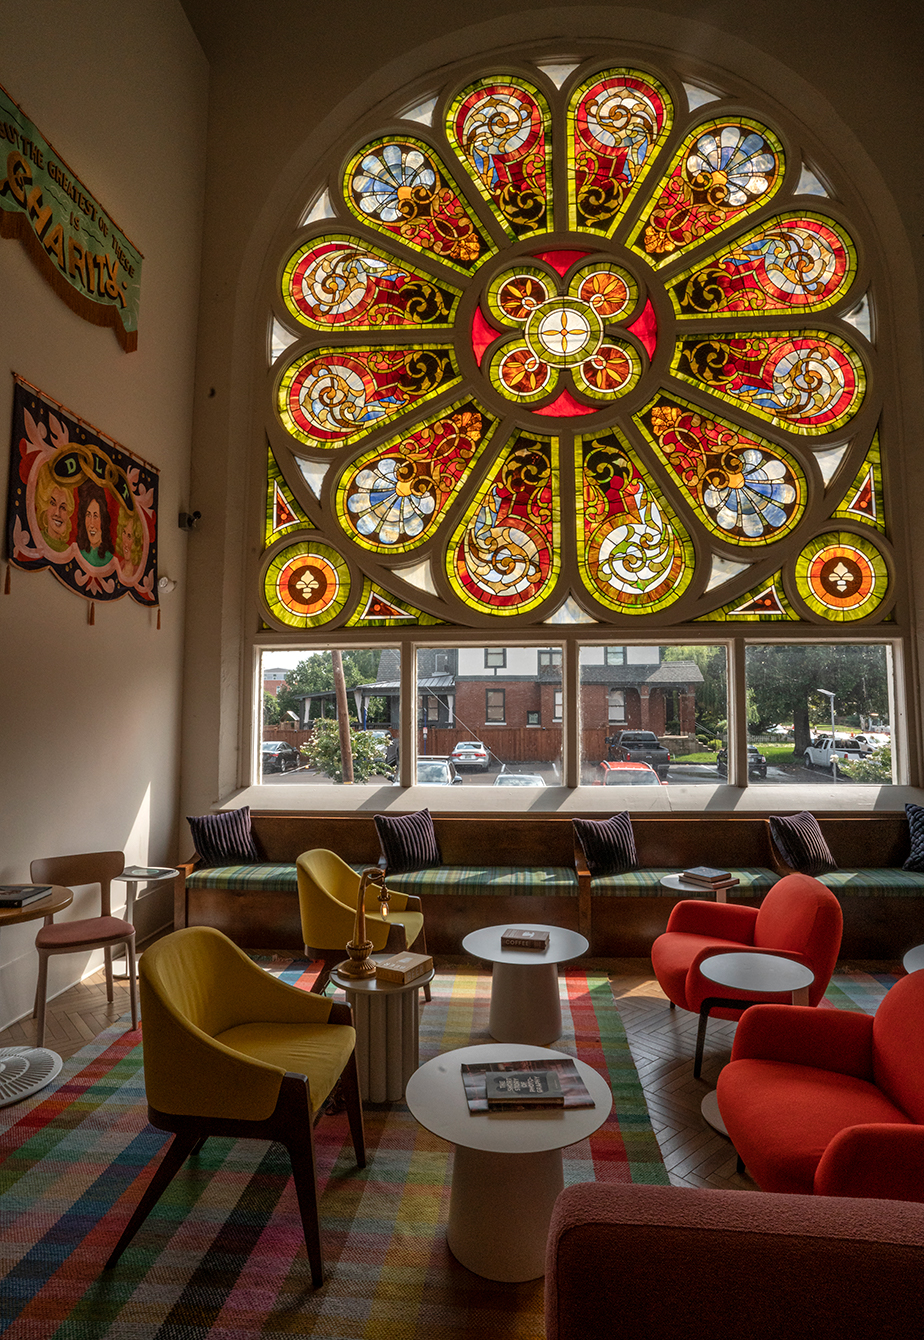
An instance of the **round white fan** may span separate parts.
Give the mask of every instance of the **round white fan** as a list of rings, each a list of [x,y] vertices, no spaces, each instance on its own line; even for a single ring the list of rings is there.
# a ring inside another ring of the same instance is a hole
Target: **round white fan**
[[[0,1108],[27,1098],[50,1083],[62,1069],[63,1061],[57,1053],[43,1048],[22,1047],[0,1048]]]

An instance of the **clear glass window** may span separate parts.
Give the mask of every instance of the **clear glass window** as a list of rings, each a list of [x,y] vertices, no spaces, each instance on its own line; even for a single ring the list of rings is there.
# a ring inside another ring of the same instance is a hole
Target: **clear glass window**
[[[485,718],[486,722],[498,722],[502,723],[506,721],[505,704],[505,690],[487,689],[486,694]]]
[[[584,646],[580,653],[580,708],[581,776],[582,784],[635,785],[646,766],[657,773],[659,782],[681,781],[685,784],[716,784],[716,751],[727,726],[727,657],[724,645],[695,644],[679,646]]]
[[[337,679],[341,674],[350,725],[350,759],[354,783],[380,784],[391,779],[396,762],[400,720],[400,655],[398,647],[355,648],[340,652],[309,650],[265,651],[261,655],[262,709],[257,779],[264,784],[283,785],[308,782],[334,785],[343,781],[344,764],[339,728]]]
[[[506,649],[502,648],[486,648],[484,652],[484,663],[486,668],[504,668],[506,665]]]
[[[884,644],[822,643],[751,645],[746,648],[749,778],[752,784],[887,784],[895,781],[895,761],[892,748],[891,649]]]

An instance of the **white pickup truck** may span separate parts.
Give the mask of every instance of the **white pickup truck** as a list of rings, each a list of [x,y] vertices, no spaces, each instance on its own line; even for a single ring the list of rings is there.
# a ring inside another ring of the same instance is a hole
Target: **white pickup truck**
[[[831,770],[833,759],[859,759],[864,754],[859,741],[851,737],[836,737],[833,743],[830,735],[821,735],[805,750],[804,762],[806,769],[821,768]]]

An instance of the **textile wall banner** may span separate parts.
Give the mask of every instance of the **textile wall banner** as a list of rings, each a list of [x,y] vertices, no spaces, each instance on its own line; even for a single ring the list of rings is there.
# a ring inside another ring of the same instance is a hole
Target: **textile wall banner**
[[[18,568],[35,570],[50,567],[60,582],[87,599],[111,601],[127,594],[142,605],[157,606],[157,528],[158,470],[136,458],[18,376],[15,380],[7,523],[8,558]]]
[[[111,326],[126,353],[136,350],[142,256],[5,90],[0,86],[0,187],[0,236],[19,239],[54,290],[79,316],[96,325]]]

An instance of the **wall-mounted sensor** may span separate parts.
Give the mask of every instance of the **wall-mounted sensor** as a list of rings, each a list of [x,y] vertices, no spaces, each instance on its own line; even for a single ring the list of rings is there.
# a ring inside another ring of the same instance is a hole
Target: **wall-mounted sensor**
[[[199,521],[201,517],[201,512],[197,510],[190,513],[182,511],[179,513],[178,522],[179,528],[186,531],[191,531],[197,529]]]

